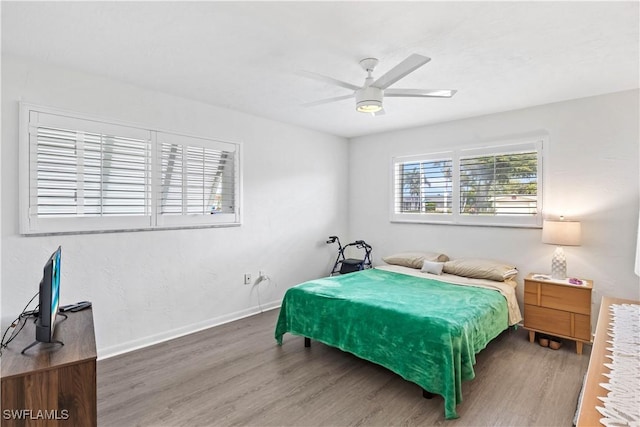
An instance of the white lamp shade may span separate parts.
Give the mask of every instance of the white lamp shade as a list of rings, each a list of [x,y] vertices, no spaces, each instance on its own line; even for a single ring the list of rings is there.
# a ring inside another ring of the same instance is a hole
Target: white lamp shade
[[[577,221],[566,221],[560,220],[556,221],[552,220],[546,220],[543,222],[542,239],[542,243],[552,244],[562,246],[579,246],[581,243],[581,223]]]

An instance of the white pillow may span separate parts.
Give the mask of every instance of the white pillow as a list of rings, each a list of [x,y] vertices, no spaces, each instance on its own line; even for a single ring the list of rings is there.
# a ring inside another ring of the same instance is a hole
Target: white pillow
[[[425,273],[429,273],[439,275],[441,275],[444,267],[444,262],[436,262],[425,260],[421,269],[421,271]]]

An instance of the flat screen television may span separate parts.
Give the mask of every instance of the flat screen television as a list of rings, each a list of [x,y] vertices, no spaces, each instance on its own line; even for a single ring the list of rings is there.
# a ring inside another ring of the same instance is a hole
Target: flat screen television
[[[36,341],[24,349],[22,353],[39,342],[44,343],[53,343],[64,344],[53,339],[59,308],[60,295],[61,251],[61,247],[59,246],[46,262],[43,269],[43,277],[39,284],[38,315],[36,322]]]
[[[59,246],[46,262],[43,271],[43,276],[39,288],[39,313],[36,325],[36,341],[47,343],[54,342],[53,338],[59,306],[60,288],[61,247]]]

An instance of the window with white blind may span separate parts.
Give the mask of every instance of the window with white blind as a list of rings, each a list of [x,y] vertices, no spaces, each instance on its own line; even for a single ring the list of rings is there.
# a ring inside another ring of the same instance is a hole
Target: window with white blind
[[[452,160],[451,153],[436,153],[438,154],[404,157],[394,162],[394,199],[393,213],[403,214],[405,218],[410,219],[430,218],[432,220],[445,220],[452,213]]]
[[[237,207],[237,172],[236,167],[238,154],[234,144],[225,143],[165,133],[158,133],[158,141],[160,182],[158,200],[159,223],[169,225],[182,222],[187,218],[193,222],[235,222]]]
[[[412,156],[394,157],[392,163],[392,177],[391,220],[401,222],[435,222],[439,223],[535,227],[541,225],[542,196],[542,159],[544,138],[506,145],[467,149],[460,149],[439,153]]]
[[[113,123],[26,104],[21,107],[21,147],[20,158],[21,230],[23,234],[112,230],[125,230],[217,225],[236,225],[240,223],[239,198],[239,144],[173,134],[135,126]]]

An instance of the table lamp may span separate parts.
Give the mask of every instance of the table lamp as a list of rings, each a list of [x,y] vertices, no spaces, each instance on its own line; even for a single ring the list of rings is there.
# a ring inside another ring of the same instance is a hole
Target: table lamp
[[[542,242],[548,244],[558,245],[557,246],[552,259],[551,275],[553,279],[564,279],[567,277],[566,272],[566,258],[562,246],[579,246],[581,243],[581,224],[577,221],[567,221],[562,217],[558,220],[544,220],[542,234]]]

